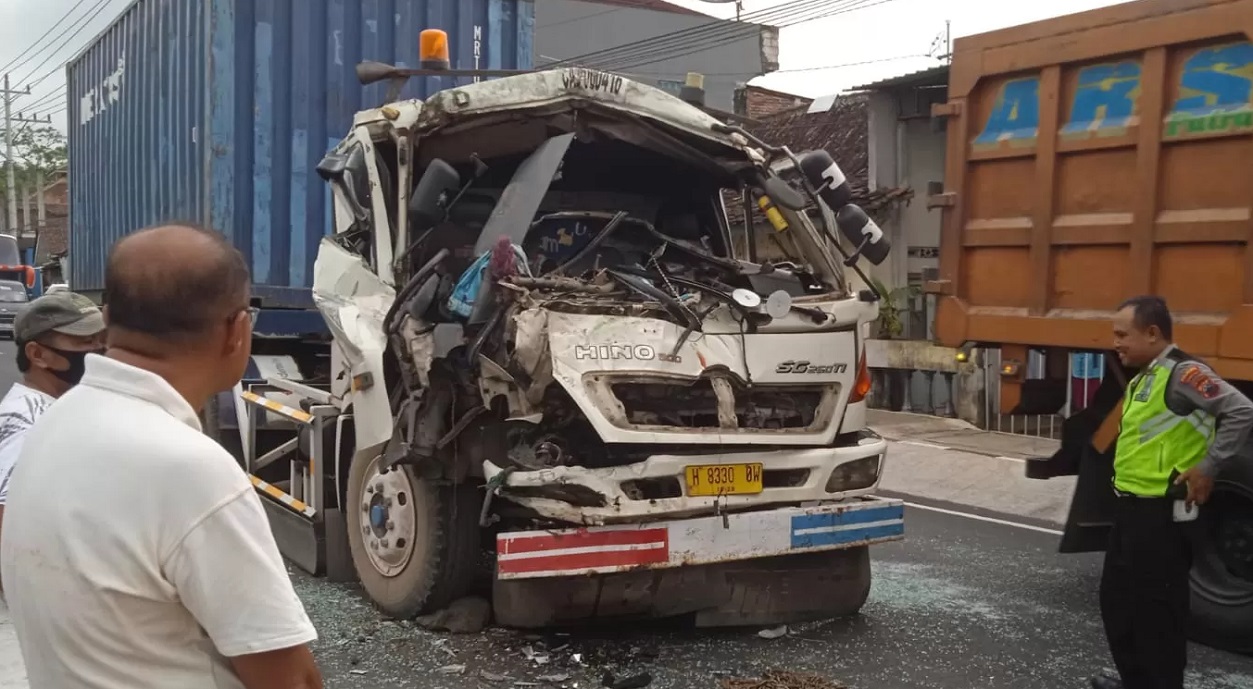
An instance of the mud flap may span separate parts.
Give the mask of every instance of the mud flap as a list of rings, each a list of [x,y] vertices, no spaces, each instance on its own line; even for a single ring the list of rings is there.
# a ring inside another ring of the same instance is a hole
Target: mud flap
[[[1090,406],[1063,421],[1061,447],[1052,457],[1028,460],[1026,470],[1027,478],[1042,479],[1077,474],[1078,478],[1059,550],[1063,553],[1097,552],[1105,549],[1112,522],[1115,497],[1112,490],[1114,442],[1103,452],[1093,447],[1094,437],[1101,435],[1102,426],[1110,424],[1110,414],[1116,414],[1122,399],[1123,387],[1117,376],[1107,375],[1095,394]]]
[[[871,582],[869,547],[862,547],[657,570],[644,569],[596,576],[498,580],[494,582],[494,615],[500,625],[517,628],[536,628],[608,620],[663,618],[689,616],[695,627],[714,627],[785,624],[844,617],[856,614],[868,598]]]
[[[1101,453],[1089,445],[1083,448],[1079,463],[1078,479],[1058,552],[1068,553],[1105,551],[1113,521],[1115,498],[1112,488],[1113,470],[1113,448],[1107,453]]]

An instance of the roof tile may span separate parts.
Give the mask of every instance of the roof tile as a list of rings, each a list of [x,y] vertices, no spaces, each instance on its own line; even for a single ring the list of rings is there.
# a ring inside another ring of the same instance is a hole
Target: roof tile
[[[806,103],[763,119],[748,128],[753,134],[774,145],[785,145],[795,153],[818,149],[826,150],[839,165],[853,189],[853,202],[870,211],[909,195],[903,190],[869,190],[868,177],[868,96],[864,94],[847,94],[830,99],[830,108],[821,110]],[[733,226],[743,222],[742,204],[737,196],[727,193],[724,199],[728,217]]]

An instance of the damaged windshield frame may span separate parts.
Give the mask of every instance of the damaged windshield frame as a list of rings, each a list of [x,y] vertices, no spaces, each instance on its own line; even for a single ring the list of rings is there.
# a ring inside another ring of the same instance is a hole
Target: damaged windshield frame
[[[749,261],[751,254],[741,248],[736,238],[747,239],[742,227],[733,227],[727,216],[724,191],[739,193],[746,189],[760,198],[762,192],[744,178],[745,174],[726,174],[729,167],[751,170],[753,156],[744,145],[728,137],[714,136],[720,145],[719,156],[702,153],[706,167],[720,172],[740,187],[725,185],[707,195],[707,211],[701,211],[693,206],[693,213],[710,212],[712,222],[703,228],[704,237],[722,243],[722,251],[710,246],[698,246],[680,237],[674,237],[654,228],[651,222],[645,223],[668,257],[683,255],[744,276],[767,272],[783,275],[810,275],[815,284],[823,286],[792,296],[806,299],[821,298],[840,298],[848,295],[848,287],[842,267],[825,240],[806,215],[780,206],[777,210],[793,233],[773,231],[765,222],[767,215],[757,208],[750,221],[766,227],[755,227],[756,238],[772,242],[783,254],[770,260]],[[475,255],[483,255],[500,236],[508,235],[512,242],[525,241],[536,224],[554,214],[539,211],[550,195],[573,194],[552,187],[559,181],[575,136],[572,131],[550,135],[528,150],[527,162],[543,150],[556,144],[560,149],[556,158],[557,171],[547,183],[528,182],[530,200],[525,206],[536,205],[536,212],[525,231],[518,222],[505,223],[502,219],[488,224],[511,228],[504,231],[497,226],[491,234],[485,226],[476,245]],[[386,155],[396,157],[397,171],[391,183],[407,185],[404,196],[412,189],[423,146],[441,138],[439,129],[407,140],[407,155],[398,147]],[[636,121],[629,123],[648,130],[646,135],[639,137],[646,143],[627,142],[653,156],[669,155],[656,150],[662,143],[679,142],[678,136],[652,124]],[[526,163],[516,166],[514,178],[502,189],[489,187],[479,190],[489,195],[499,192],[491,215],[521,213],[524,209],[505,210],[501,202],[510,201],[510,190]],[[674,156],[676,164],[689,164],[696,147],[690,144],[676,145],[684,154]],[[401,260],[422,238],[419,234],[408,236],[409,247],[396,246]],[[454,197],[459,199],[467,191],[474,194],[477,180],[471,178]],[[398,259],[396,268],[399,275],[408,272]],[[597,194],[611,195],[618,192],[611,187]],[[659,194],[652,199],[658,204],[667,200]],[[402,166],[414,165],[413,174],[409,174]],[[483,128],[489,129],[498,124],[488,122]],[[655,214],[661,212],[659,204],[651,211]],[[397,143],[394,135],[389,143]],[[613,123],[620,128],[623,123]]]

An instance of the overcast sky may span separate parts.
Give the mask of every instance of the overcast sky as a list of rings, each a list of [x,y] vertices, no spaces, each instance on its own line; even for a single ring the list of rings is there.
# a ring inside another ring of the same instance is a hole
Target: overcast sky
[[[1047,2],[1024,2],[1020,0],[868,0],[856,3],[840,0],[839,5],[862,7],[836,16],[782,28],[780,39],[780,72],[753,81],[764,86],[809,96],[825,95],[879,79],[941,64],[934,58],[925,57],[945,30],[945,20],[950,20],[953,37],[972,34],[1117,3],[1113,0],[1051,0]],[[127,6],[131,0],[0,0],[0,67],[12,62],[31,46],[38,46],[9,67],[15,89],[32,83],[32,95],[18,98],[14,109],[52,115],[53,124],[65,129],[64,63],[86,45]],[[694,0],[673,1],[719,17],[734,17],[734,4],[712,4]],[[743,0],[743,13],[752,15],[791,0]]]

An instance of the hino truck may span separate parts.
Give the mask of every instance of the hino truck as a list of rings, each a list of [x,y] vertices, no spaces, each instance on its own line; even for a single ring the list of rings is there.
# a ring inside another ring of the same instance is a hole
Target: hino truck
[[[1059,452],[1027,464],[1027,475],[1038,479],[1077,474],[1078,482],[1059,549],[1068,553],[1103,550],[1111,520],[1112,464],[1125,387],[1131,376],[1111,353],[1113,309],[1130,295],[1163,295],[1174,314],[1176,342],[1247,394],[1253,394],[1253,191],[1248,168],[1253,155],[1253,0],[1144,0],[956,40],[949,78],[948,102],[933,107],[933,116],[947,121],[946,188],[930,202],[943,209],[939,275],[926,288],[938,298],[935,332],[940,343],[969,352],[973,347],[1000,348],[1002,414],[1057,414],[1066,400],[1069,352],[1104,353],[1105,376],[1090,405],[1065,419]],[[1191,629],[1194,638],[1224,648],[1253,653],[1253,452],[1223,469],[1211,499],[1201,510],[1192,576]],[[1030,351],[1042,352],[1048,374],[1040,380],[1025,377]]]
[[[359,112],[350,131],[317,166],[333,198],[334,230],[318,247],[312,295],[333,336],[331,377],[324,389],[279,379],[238,391],[249,406],[244,463],[281,523],[322,523],[324,542],[309,538],[309,551],[346,552],[368,597],[390,616],[407,617],[442,607],[490,582],[497,622],[521,628],[597,618],[691,615],[697,625],[769,624],[855,613],[869,595],[869,546],[903,537],[903,504],[872,495],[883,469],[887,443],[866,428],[865,338],[880,295],[849,287],[859,257],[880,263],[890,249],[879,228],[854,203],[840,167],[823,151],[794,152],[768,144],[669,93],[612,74],[567,67],[469,84]],[[767,263],[737,255],[732,234],[762,231],[728,225],[723,192],[749,196],[770,213],[769,233],[790,253]],[[254,447],[257,424],[290,424],[296,436],[274,447]],[[362,80],[403,80],[412,70],[363,63]],[[325,524],[328,508],[347,545]]]
[[[70,288],[99,296],[109,244],[138,227],[175,218],[199,222],[224,232],[250,263],[257,317],[252,363],[242,382],[207,405],[204,428],[236,455],[260,493],[282,554],[308,572],[359,582],[377,607],[398,619],[437,610],[468,594],[491,589],[498,623],[526,627],[593,618],[687,615],[704,625],[774,623],[853,613],[864,603],[870,586],[869,546],[903,538],[903,504],[874,496],[887,444],[866,427],[865,337],[880,295],[854,286],[860,261],[883,262],[890,243],[857,205],[838,165],[824,151],[791,152],[758,139],[701,108],[696,78],[686,100],[612,74],[575,68],[528,72],[533,21],[528,0],[416,0],[400,9],[309,0],[296,13],[234,0],[194,3],[137,0],[69,66],[71,189]],[[744,228],[728,225],[724,197],[755,209]],[[448,17],[455,34],[416,27],[426,16]],[[756,260],[758,244],[771,246],[770,260]]]

